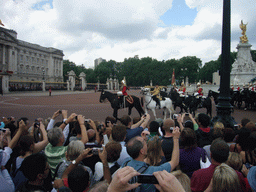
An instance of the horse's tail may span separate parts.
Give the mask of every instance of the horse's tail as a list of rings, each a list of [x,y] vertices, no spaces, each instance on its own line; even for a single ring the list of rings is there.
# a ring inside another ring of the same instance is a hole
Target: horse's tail
[[[141,106],[144,107],[144,104],[143,97],[141,97]]]

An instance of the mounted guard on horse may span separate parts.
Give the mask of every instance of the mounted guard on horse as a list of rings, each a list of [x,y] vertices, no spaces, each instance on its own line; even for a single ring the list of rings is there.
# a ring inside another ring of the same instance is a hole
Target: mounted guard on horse
[[[158,84],[157,82],[156,85],[153,91],[151,91],[152,97],[152,98],[156,103],[160,110],[161,106],[160,102],[162,99],[162,98],[160,94],[161,90],[161,89]]]
[[[203,104],[202,106],[204,100],[205,100],[206,97],[203,95],[203,88],[202,88],[200,83],[199,82],[197,83],[196,92],[195,91],[194,95],[198,101],[199,105],[199,106],[197,107],[202,108]]]
[[[122,86],[121,87],[122,91],[117,92],[118,97],[120,106],[120,108],[126,108],[125,101],[126,101],[131,104],[135,103],[134,102],[133,97],[127,94],[129,93],[125,92],[130,89],[127,88],[125,77],[124,78],[121,82]]]

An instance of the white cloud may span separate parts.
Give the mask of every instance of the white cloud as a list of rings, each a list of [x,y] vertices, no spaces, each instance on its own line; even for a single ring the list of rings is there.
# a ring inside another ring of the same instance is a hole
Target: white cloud
[[[108,60],[112,59],[120,62],[127,58],[138,54],[140,58],[149,56],[161,60],[165,60],[174,58],[178,59],[184,56],[196,56],[200,58],[205,62],[217,59],[221,52],[222,12],[223,1],[219,0],[186,0],[187,5],[191,8],[197,8],[198,13],[192,25],[181,26],[164,27],[159,17],[172,7],[172,0],[144,0],[140,1],[134,0],[88,0],[84,1],[74,0],[53,0],[53,8],[48,4],[43,5],[42,10],[31,9],[35,4],[40,2],[40,0],[0,0],[0,18],[7,28],[16,30],[18,34],[19,39],[44,46],[57,48],[63,50],[65,55],[64,58],[74,62],[79,65],[83,63],[87,67],[93,66],[94,59],[101,57]],[[256,29],[255,16],[256,0],[249,0],[244,3],[244,1],[231,1],[231,27],[232,35],[231,50],[233,51],[238,43],[241,32],[239,25],[242,18],[247,25],[247,34],[249,41],[253,46],[252,49],[256,49],[256,38],[255,33]]]

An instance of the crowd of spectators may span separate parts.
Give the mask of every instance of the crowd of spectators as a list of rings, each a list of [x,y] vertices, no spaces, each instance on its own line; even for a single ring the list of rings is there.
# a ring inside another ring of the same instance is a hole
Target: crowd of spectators
[[[199,192],[203,191],[210,192],[224,192],[231,191],[244,192],[256,191],[256,127],[254,122],[245,118],[235,127],[225,127],[223,122],[215,122],[211,128],[211,117],[201,112],[194,117],[190,114],[180,114],[171,119],[157,119],[151,122],[149,113],[133,119],[125,114],[118,122],[111,116],[105,118],[105,122],[89,119],[80,114],[72,113],[68,115],[68,110],[58,110],[48,119],[37,118],[34,122],[30,122],[28,118],[22,117],[17,120],[13,117],[3,117],[0,123],[0,191],[7,192],[43,191],[102,192],[117,192],[133,191],[152,192],[156,191],[165,192],[174,191]]]

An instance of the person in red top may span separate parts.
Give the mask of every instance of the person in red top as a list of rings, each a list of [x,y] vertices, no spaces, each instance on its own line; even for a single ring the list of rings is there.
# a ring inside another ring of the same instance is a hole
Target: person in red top
[[[123,96],[127,96],[128,95],[126,91],[127,89],[126,83],[124,78],[121,82],[122,84],[122,94]]]
[[[238,84],[237,85],[237,91],[240,91],[240,88]]]
[[[198,192],[205,191],[209,185],[213,176],[215,168],[223,163],[227,161],[229,154],[229,147],[227,143],[223,140],[218,138],[212,142],[210,149],[211,158],[212,160],[211,164],[208,168],[202,169],[200,169],[194,172],[191,178],[191,190],[194,192]],[[246,186],[245,180],[241,173],[240,173],[236,171],[237,174],[239,178],[240,184],[242,191],[247,191]]]
[[[202,88],[200,83],[197,83],[197,93],[201,96],[203,96],[203,88]]]
[[[120,90],[120,92],[118,92],[118,96],[120,108],[125,108],[125,97],[129,94],[126,92],[128,89],[126,83],[125,78],[121,81],[122,87],[121,85],[122,94]]]
[[[234,87],[232,83],[231,86],[232,91],[234,91]]]
[[[179,89],[179,93],[183,95],[185,95],[186,89],[186,87],[182,81],[180,88]]]
[[[51,96],[51,91],[52,93],[51,87],[49,87],[49,96]]]

